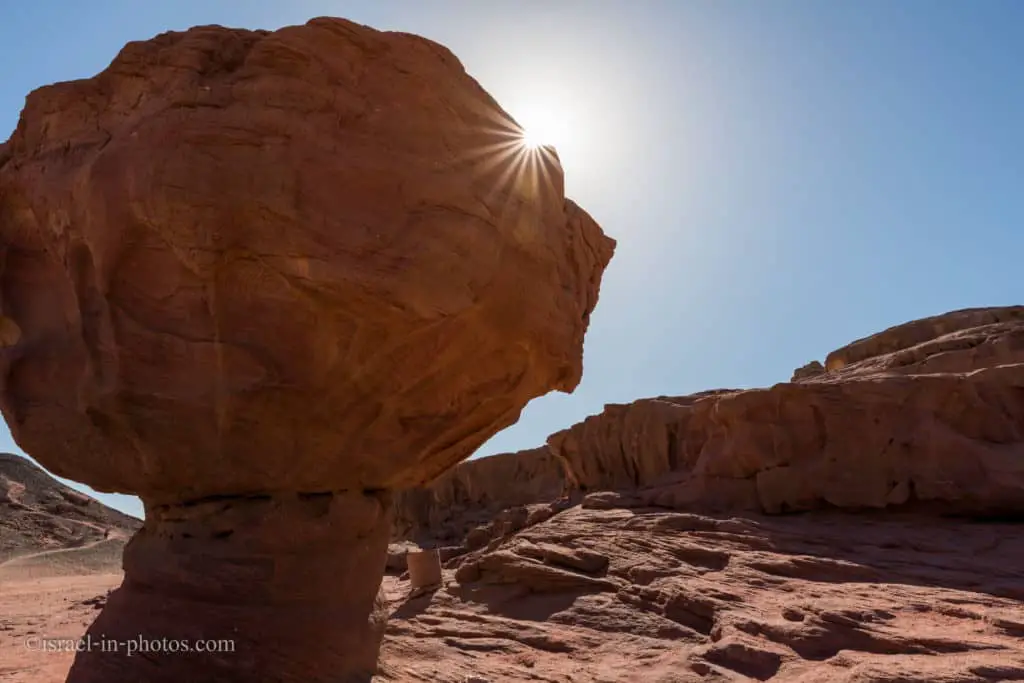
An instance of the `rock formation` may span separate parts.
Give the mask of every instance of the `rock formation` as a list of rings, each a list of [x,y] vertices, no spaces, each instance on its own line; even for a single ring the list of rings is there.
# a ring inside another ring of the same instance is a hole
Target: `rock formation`
[[[761,390],[712,392],[681,398],[659,398],[606,407],[603,413],[549,437],[549,445],[587,491],[634,490],[650,503],[675,508],[787,512],[825,507],[876,508],[914,504],[946,513],[981,515],[1024,515],[1024,307],[962,310],[893,328],[828,354],[827,373]]]
[[[935,356],[951,351],[961,351],[971,348],[971,338],[979,345],[983,342],[971,330],[991,330],[998,333],[1002,328],[993,329],[988,326],[999,325],[1017,327],[1024,321],[1024,306],[965,309],[908,322],[856,341],[826,356],[825,368],[830,371],[839,370],[849,365],[872,359],[884,360],[893,354],[904,353],[892,359],[895,366],[915,366],[927,356]],[[995,364],[998,356],[1003,353],[1009,362],[1020,362],[1019,337],[1013,337],[1019,344],[988,346],[981,358],[967,354],[955,356],[958,363],[943,367],[975,369]],[[945,356],[946,361],[954,357]],[[934,371],[934,366],[928,368]]]
[[[1024,680],[1024,533],[1019,525],[898,512],[856,513],[836,510],[787,515],[691,513],[645,507],[605,509],[577,506],[449,562],[442,588],[425,596],[410,597],[410,582],[388,575],[384,585],[392,610],[383,647],[381,683],[462,683],[472,676],[488,682],[557,681],[616,683],[747,683],[766,680],[778,683],[1003,682]]]
[[[959,311],[893,328],[829,354],[829,367],[767,389],[714,391],[615,405],[548,439],[553,460],[538,449],[465,462],[426,489],[399,495],[398,508],[424,521],[395,529],[444,540],[445,582],[429,596],[417,596],[401,574],[384,580],[392,608],[384,646],[384,681],[541,680],[606,681],[780,681],[870,683],[895,681],[1024,681],[1024,401],[1024,307]],[[566,481],[578,488],[581,505],[553,502]],[[441,675],[433,662],[447,662]]]
[[[138,494],[146,504],[147,522],[124,553],[125,580],[90,631],[112,639],[234,640],[233,654],[126,658],[122,652],[82,652],[69,677],[75,683],[133,681],[365,680],[375,668],[383,617],[375,602],[390,531],[391,491],[433,480],[515,419],[528,400],[552,390],[572,391],[580,380],[583,337],[614,245],[586,213],[564,197],[561,169],[553,153],[525,151],[516,125],[443,47],[417,36],[377,31],[333,18],[270,32],[201,27],[130,44],[95,78],[47,86],[30,94],[14,135],[0,149],[0,407],[19,445],[53,472],[103,490]]]
[[[489,523],[505,509],[536,503],[546,503],[557,499],[564,487],[561,464],[545,447],[497,455],[468,461],[460,464],[427,486],[401,492],[396,496],[393,536],[397,539],[449,542],[460,542],[473,526]]]
[[[653,505],[670,509],[774,513],[825,508],[924,508],[941,513],[989,516],[1024,514],[1024,306],[957,311],[895,327],[828,354],[832,371],[811,372],[768,389],[707,391],[683,397],[660,397],[606,406],[604,411],[548,438],[549,454],[540,449],[466,461],[425,489],[400,494],[395,538],[431,538],[467,551],[481,546],[511,527],[523,528],[527,517],[540,521],[567,482],[585,495],[584,506]]]
[[[795,370],[792,376],[791,381],[795,382],[803,379],[807,379],[821,375],[826,371],[820,361],[814,360]]]

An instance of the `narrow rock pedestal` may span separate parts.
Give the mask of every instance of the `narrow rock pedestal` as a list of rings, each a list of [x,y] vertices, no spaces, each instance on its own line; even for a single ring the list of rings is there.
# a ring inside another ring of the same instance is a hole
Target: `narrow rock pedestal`
[[[147,504],[146,525],[127,546],[124,559],[126,578],[89,630],[68,678],[68,683],[208,683],[369,681],[375,671],[386,615],[378,596],[390,529],[390,495],[344,492],[215,498],[168,505]]]
[[[441,564],[438,550],[435,548],[412,551],[407,554],[407,563],[411,589],[414,594],[423,592],[440,585],[442,578]]]

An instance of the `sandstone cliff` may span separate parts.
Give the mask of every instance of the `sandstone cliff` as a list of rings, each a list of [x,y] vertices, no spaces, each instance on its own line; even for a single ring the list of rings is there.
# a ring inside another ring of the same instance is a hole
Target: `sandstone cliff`
[[[396,497],[393,537],[457,543],[474,527],[491,522],[495,516],[508,508],[555,501],[565,489],[561,463],[545,447],[487,457],[462,463],[432,482],[430,486],[402,492]]]
[[[819,508],[881,508],[910,505],[940,513],[979,515],[1024,515],[1024,306],[956,311],[904,324],[858,341],[828,354],[827,370],[813,363],[798,370],[794,381],[763,389],[709,391],[683,397],[658,397],[605,407],[604,411],[548,438],[552,461],[536,450],[468,461],[425,490],[401,494],[399,510],[416,502],[414,516],[436,530],[473,523],[502,508],[552,502],[565,484],[586,495],[585,506],[652,505],[666,508],[780,513]],[[464,496],[454,491],[488,492]]]
[[[988,515],[1024,513],[1024,307],[961,310],[896,327],[828,354],[827,372],[765,389],[714,393],[678,399],[646,399],[624,406],[608,406],[603,413],[549,437],[549,445],[585,491],[637,489],[648,503],[674,508],[739,509],[784,512],[824,507],[873,508],[918,503],[940,512]]]

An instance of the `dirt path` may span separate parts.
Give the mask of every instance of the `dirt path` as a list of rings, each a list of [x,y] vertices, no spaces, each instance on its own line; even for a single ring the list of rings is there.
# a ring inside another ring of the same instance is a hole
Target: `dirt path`
[[[48,550],[18,556],[0,563],[0,582],[6,582],[31,579],[41,579],[47,577],[104,574],[121,572],[121,558],[125,544],[123,538],[109,538],[94,541],[78,547]]]
[[[63,555],[71,553],[83,553],[104,543],[107,543],[116,539],[108,538],[103,538],[80,546],[41,551],[14,557],[0,563],[0,569],[9,566],[17,566],[34,560],[43,557],[57,555]]]

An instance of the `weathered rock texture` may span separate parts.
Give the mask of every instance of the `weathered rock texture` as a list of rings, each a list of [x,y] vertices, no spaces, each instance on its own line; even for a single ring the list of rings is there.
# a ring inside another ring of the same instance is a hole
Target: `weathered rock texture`
[[[341,20],[323,19],[269,33],[206,27],[131,44],[96,78],[45,87],[30,94],[17,129],[0,157],[3,313],[21,328],[21,341],[3,354],[3,410],[18,441],[53,471],[100,487],[173,500],[276,487],[298,490],[378,489],[418,483],[459,462],[497,430],[512,423],[527,400],[553,389],[572,390],[580,379],[582,339],[613,244],[584,212],[563,198],[560,167],[547,157],[517,159],[513,124],[445,48],[415,36],[372,31]]]
[[[210,680],[252,680],[343,680],[372,670],[379,630],[372,602],[387,550],[390,490],[432,480],[517,418],[526,401],[552,390],[572,391],[580,380],[583,337],[614,245],[585,212],[565,198],[557,157],[523,151],[516,126],[445,48],[413,35],[378,32],[343,20],[318,19],[271,33],[205,26],[127,45],[108,68],[94,78],[44,87],[30,94],[16,131],[0,152],[0,406],[19,445],[54,472],[103,490],[136,493],[147,503],[147,523],[126,554],[127,579],[96,627],[185,638],[237,628],[238,651],[230,657],[182,657],[158,662],[89,653],[78,657],[73,681],[200,680],[175,667],[199,667]],[[354,566],[370,578],[351,579]]]
[[[958,311],[898,326],[834,352],[828,358],[859,359],[831,372],[809,363],[793,382],[755,390],[713,390],[682,397],[660,397],[605,407],[604,411],[548,438],[549,453],[539,449],[467,461],[425,488],[399,493],[394,538],[442,543],[449,558],[481,547],[566,508],[567,502],[555,503],[568,486],[592,508],[645,505],[688,510],[779,513],[820,508],[916,508],[945,514],[1024,515],[1024,306]]]
[[[1024,306],[966,309],[921,319],[902,324],[854,342],[829,354],[826,358],[825,367],[830,371],[839,370],[849,365],[874,358],[881,359],[899,352],[908,352],[892,359],[895,366],[910,366],[920,363],[925,357],[969,349],[980,344],[979,337],[968,332],[976,328],[988,329],[989,325],[1007,325],[1019,327],[1024,320]],[[959,362],[945,365],[946,372],[954,372],[956,367],[974,369],[998,363],[999,357],[1018,364],[1021,360],[1019,343],[1015,348],[1011,343],[1010,348],[998,345],[986,347],[978,357],[968,354],[942,357],[946,362],[954,358]],[[935,372],[934,366],[928,368]]]
[[[819,361],[815,360],[808,363],[795,370],[791,379],[791,381],[795,382],[803,379],[807,379],[821,375],[825,372],[825,368]]]
[[[823,507],[876,508],[914,504],[942,512],[985,515],[1024,514],[1024,307],[959,311],[899,326],[829,354],[828,372],[766,389],[712,392],[680,398],[660,398],[607,406],[604,412],[549,438],[549,447],[566,465],[584,491],[628,490],[652,504],[680,508],[785,512]]]
[[[835,510],[783,516],[692,514],[650,509],[576,507],[449,563],[444,587],[430,595],[411,596],[408,581],[389,576],[384,581],[391,611],[383,647],[381,681],[462,683],[469,680],[628,683],[747,683],[757,681],[812,683],[991,683],[1024,680],[1024,529],[1019,525],[946,519],[898,512],[855,513]]]
[[[378,594],[389,532],[388,499],[353,492],[265,496],[148,507],[145,529],[131,540],[124,552],[125,584],[113,594],[89,631],[97,641],[102,637],[120,642],[175,643],[179,651],[156,652],[146,665],[134,665],[124,656],[78,656],[69,681],[128,681],[128,673],[146,675],[130,680],[169,681],[167,670],[182,680],[212,681],[366,681],[375,669],[386,616],[380,609]],[[182,654],[183,647],[195,647],[220,648],[208,655]],[[229,646],[207,644],[227,639]]]
[[[396,495],[393,534],[396,539],[452,541],[459,542],[473,526],[490,523],[496,515],[509,508],[553,501],[558,498],[564,487],[561,463],[545,447],[487,457],[461,463],[427,486],[401,492]]]
[[[445,586],[428,596],[415,596],[403,575],[385,579],[392,610],[384,646],[384,681],[526,680],[681,683],[691,681],[993,682],[1024,679],[1024,320],[1024,307],[955,312],[885,331],[830,354],[829,369],[810,367],[793,382],[759,390],[723,390],[616,405],[548,439],[559,464],[528,450],[518,471],[515,454],[469,461],[419,496],[422,519],[438,520],[437,534],[448,539]],[[577,488],[583,503],[551,502],[564,482]],[[453,542],[451,532],[477,522],[480,508],[493,516]],[[453,496],[455,473],[464,488],[489,494]],[[943,514],[1000,517],[996,519],[950,519]]]

